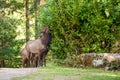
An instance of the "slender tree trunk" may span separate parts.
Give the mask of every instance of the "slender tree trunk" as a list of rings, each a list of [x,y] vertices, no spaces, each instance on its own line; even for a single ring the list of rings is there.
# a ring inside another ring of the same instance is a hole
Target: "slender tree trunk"
[[[6,55],[4,54],[2,54],[1,65],[1,67],[5,67],[5,59],[2,57]],[[5,48],[4,47],[4,38],[3,36],[1,47],[2,45],[1,49]]]
[[[38,5],[43,6],[45,5],[45,1],[43,0],[34,0],[34,6],[35,12],[34,10],[35,16],[35,39],[38,38],[39,35],[38,34],[39,30],[38,32],[39,28],[37,27],[39,27],[38,22],[38,16],[37,18],[38,14]]]
[[[40,0],[34,0],[34,4],[35,12],[34,10],[35,16],[35,40],[38,36],[38,21],[37,17],[38,11],[38,1]]]
[[[26,9],[26,42],[29,41],[30,37],[30,33],[29,24],[29,0],[26,0],[26,5],[25,3]]]

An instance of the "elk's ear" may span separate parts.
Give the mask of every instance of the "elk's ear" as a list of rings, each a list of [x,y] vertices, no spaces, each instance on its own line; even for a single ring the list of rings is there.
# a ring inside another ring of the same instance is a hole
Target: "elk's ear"
[[[45,31],[46,33],[50,31],[49,30],[48,25],[45,26]]]
[[[45,28],[39,33],[48,33],[49,31],[49,30],[48,26],[43,27]]]
[[[43,30],[40,31],[40,33],[45,33],[46,31],[46,27],[44,27]]]
[[[41,31],[38,32],[40,33],[44,33],[46,31],[43,30]]]

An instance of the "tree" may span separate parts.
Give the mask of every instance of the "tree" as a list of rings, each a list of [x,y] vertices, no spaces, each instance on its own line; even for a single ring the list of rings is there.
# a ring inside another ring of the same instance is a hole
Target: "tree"
[[[38,14],[38,7],[40,0],[34,0],[34,7],[35,19],[35,39],[38,38],[38,16],[37,18]]]
[[[26,42],[29,41],[30,37],[30,33],[29,22],[29,0],[26,0],[26,5],[25,3],[26,7]]]
[[[16,46],[19,46],[17,39],[16,41],[17,32],[16,34],[17,26],[20,22],[19,21],[21,20],[15,17],[11,16],[12,14],[13,16],[14,12],[18,12],[19,13],[18,9],[19,11],[22,7],[23,9],[23,4],[20,2],[18,2],[14,0],[1,0],[0,3],[1,4],[0,7],[0,14],[1,12],[0,17],[0,31],[1,29],[0,34],[0,67],[10,67],[11,65],[14,66],[18,66],[12,63],[14,63],[13,59],[14,60],[16,55],[18,54],[15,54],[19,51]]]

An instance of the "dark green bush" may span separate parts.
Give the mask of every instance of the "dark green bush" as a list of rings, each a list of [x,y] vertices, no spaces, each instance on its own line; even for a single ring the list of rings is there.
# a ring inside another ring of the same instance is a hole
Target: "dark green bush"
[[[114,43],[118,40],[120,39],[120,15],[120,1],[118,0],[83,0],[46,0],[47,4],[44,6],[40,7],[39,15],[39,21],[41,25],[41,26],[46,25],[46,24],[50,26],[50,29],[53,37],[52,42],[51,48],[53,57],[61,59],[65,59],[69,53],[70,56],[75,55],[79,55],[80,53],[93,52],[99,53],[102,52],[112,52],[112,48]]]

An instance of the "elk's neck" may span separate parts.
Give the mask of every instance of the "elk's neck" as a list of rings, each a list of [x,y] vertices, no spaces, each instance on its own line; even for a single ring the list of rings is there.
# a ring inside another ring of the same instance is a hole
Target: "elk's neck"
[[[42,39],[41,37],[42,44],[46,46],[46,47],[50,45],[51,41],[51,34],[49,33],[44,35],[43,35]]]

